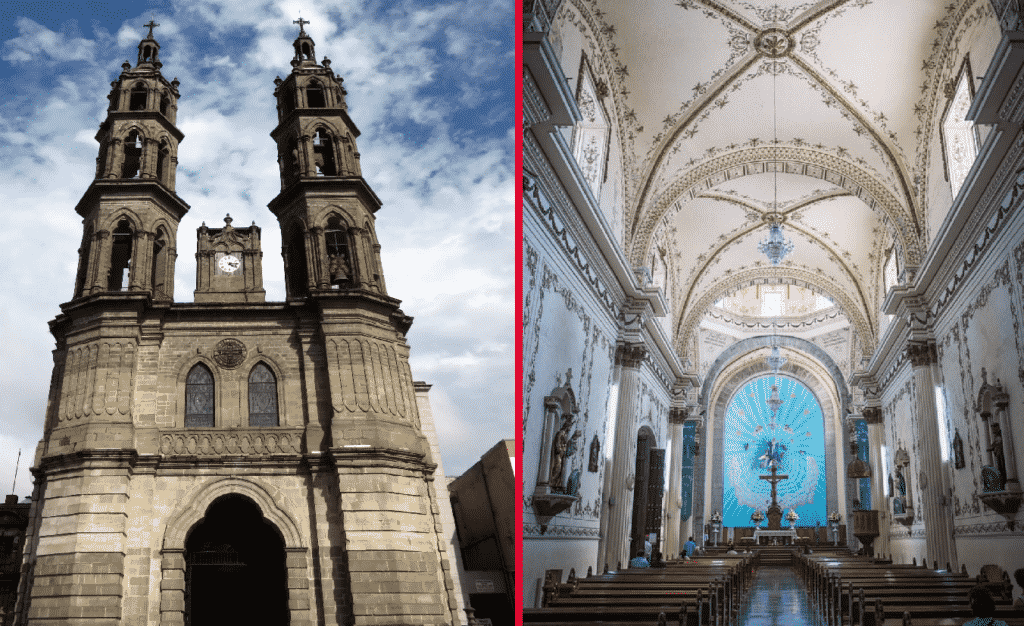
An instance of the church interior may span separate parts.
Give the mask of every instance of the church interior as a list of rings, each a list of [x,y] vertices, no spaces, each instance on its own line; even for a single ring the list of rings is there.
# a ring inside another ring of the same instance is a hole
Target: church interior
[[[744,597],[772,582],[749,579],[750,567],[784,567],[806,609],[834,624],[853,623],[853,613],[917,624],[972,614],[974,587],[989,593],[1007,623],[1023,623],[1010,604],[1023,591],[1013,572],[1024,567],[1024,515],[1017,464],[1024,462],[1024,7],[1018,0],[683,0],[635,3],[616,0],[526,0],[523,7],[522,412],[523,611],[527,622],[559,621],[594,610],[606,619],[657,621],[656,600],[601,604],[600,594],[640,575],[629,564],[639,551],[667,568],[645,571],[665,585],[681,585],[667,621],[707,600],[713,617],[736,619]],[[692,538],[696,588],[672,579]],[[869,581],[889,577],[897,587],[872,587]],[[906,595],[921,586],[920,602]]]

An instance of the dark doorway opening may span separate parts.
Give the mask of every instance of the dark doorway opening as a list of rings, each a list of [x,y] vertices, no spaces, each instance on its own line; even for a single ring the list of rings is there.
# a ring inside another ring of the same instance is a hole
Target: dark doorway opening
[[[655,440],[654,433],[645,425],[638,434],[637,446],[631,540],[629,558],[633,557],[640,551],[645,549],[645,541],[649,535],[657,535],[652,541],[652,549],[656,549],[660,540],[660,531],[662,503],[662,495],[664,487],[664,472],[665,450],[654,448]]]
[[[210,506],[204,519],[192,530],[186,543],[186,610],[185,625],[191,626],[234,624],[288,625],[289,621],[284,543],[276,529],[264,519],[257,505],[244,496],[230,495],[218,499]]]

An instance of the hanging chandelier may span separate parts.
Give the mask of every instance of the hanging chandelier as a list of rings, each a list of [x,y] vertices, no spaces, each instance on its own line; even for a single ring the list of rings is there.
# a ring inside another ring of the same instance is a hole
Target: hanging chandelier
[[[758,247],[759,251],[767,256],[770,262],[774,265],[779,265],[784,258],[793,250],[794,246],[793,242],[784,238],[781,223],[773,222],[769,226],[769,235],[765,240],[761,241]]]
[[[774,145],[773,152],[774,156],[773,163],[773,196],[772,213],[768,215],[769,229],[768,237],[759,244],[758,248],[761,253],[765,254],[773,265],[779,265],[782,261],[794,248],[792,241],[785,239],[782,227],[782,215],[778,213],[778,171],[779,167],[778,154],[777,109],[777,72],[773,72],[773,125]]]
[[[772,410],[773,418],[783,404],[785,402],[781,399],[777,385],[772,385],[770,394],[766,402],[770,409]]]
[[[777,343],[776,337],[774,334],[771,339],[771,351],[769,356],[765,360],[766,364],[774,374],[778,374],[779,369],[789,360],[781,355],[780,349]]]

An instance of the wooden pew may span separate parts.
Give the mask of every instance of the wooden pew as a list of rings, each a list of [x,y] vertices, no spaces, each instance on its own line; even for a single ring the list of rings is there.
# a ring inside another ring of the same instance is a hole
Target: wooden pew
[[[745,557],[718,558],[702,557],[689,562],[666,561],[666,567],[611,571],[602,575],[579,578],[571,571],[567,582],[546,580],[544,597],[541,609],[523,609],[524,622],[550,625],[562,623],[602,623],[625,621],[656,622],[662,613],[667,623],[692,622],[691,626],[730,626],[735,616],[745,586],[749,585],[752,568],[756,566],[756,560],[749,555]]]

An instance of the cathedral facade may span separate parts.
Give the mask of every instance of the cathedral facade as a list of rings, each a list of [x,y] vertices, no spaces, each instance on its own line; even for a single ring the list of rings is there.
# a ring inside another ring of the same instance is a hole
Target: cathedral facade
[[[275,84],[279,125],[270,133],[278,147],[282,191],[269,205],[282,230],[287,300],[267,303],[262,282],[261,228],[231,222],[197,229],[195,302],[172,302],[180,220],[191,207],[174,192],[177,151],[184,134],[177,127],[178,80],[165,80],[151,21],[134,66],[126,62],[111,88],[106,118],[95,137],[100,143],[95,178],[75,208],[84,227],[74,294],[49,326],[57,342],[44,431],[34,462],[35,484],[14,624],[465,624],[451,543],[447,487],[434,484],[437,450],[433,426],[420,407],[430,386],[413,382],[405,336],[413,321],[387,292],[374,223],[381,201],[361,175],[356,126],[348,113],[342,81],[325,58],[319,63],[302,19],[289,75]]]
[[[528,0],[523,12],[523,354],[522,405],[524,606],[539,606],[545,579],[625,567],[639,549],[677,556],[690,536],[702,546],[751,542],[762,519],[799,543],[833,542],[906,563],[978,573],[987,564],[1011,572],[1024,565],[1018,467],[1024,460],[1024,173],[1022,16],[1017,2],[986,0],[923,3],[870,0],[808,3],[687,0],[640,8],[613,0]]]

